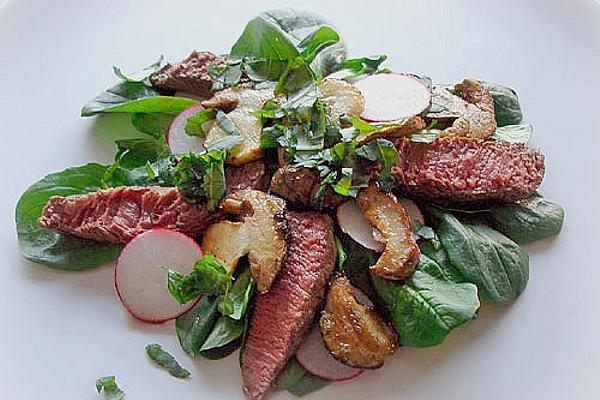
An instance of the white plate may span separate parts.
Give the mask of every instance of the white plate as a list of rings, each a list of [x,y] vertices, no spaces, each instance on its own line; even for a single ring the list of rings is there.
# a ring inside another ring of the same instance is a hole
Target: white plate
[[[559,238],[531,247],[531,277],[528,289],[514,305],[503,308],[484,304],[478,319],[451,335],[443,345],[428,349],[401,349],[382,369],[341,384],[333,384],[309,398],[330,399],[589,399],[598,397],[600,369],[599,321],[600,265],[598,258],[599,190],[600,6],[593,1],[406,1],[348,0],[337,3],[313,0],[301,3],[335,21],[354,56],[386,52],[394,69],[424,73],[439,82],[455,82],[467,76],[505,83],[518,89],[527,118],[536,128],[533,145],[543,147],[548,163],[542,193],[566,207],[566,224]],[[155,327],[132,322],[114,295],[111,266],[84,273],[56,272],[27,262],[18,255],[13,218],[15,200],[28,185],[45,174],[92,160],[109,163],[115,149],[111,139],[119,136],[120,118],[79,119],[80,106],[114,81],[110,67],[117,63],[130,70],[147,65],[162,53],[170,60],[178,60],[193,48],[226,52],[249,18],[261,11],[288,2],[260,1],[230,2],[216,1],[151,1],[11,0],[0,9],[0,118],[4,146],[0,158],[2,175],[0,304],[3,320],[0,330],[2,398],[17,400],[72,400],[95,399],[95,378],[114,373],[130,399],[241,399],[239,367],[235,356],[224,361],[190,360],[178,349],[172,324]],[[163,343],[192,373],[191,381],[176,380],[148,363],[143,346],[151,342]],[[272,398],[291,398],[282,392]]]

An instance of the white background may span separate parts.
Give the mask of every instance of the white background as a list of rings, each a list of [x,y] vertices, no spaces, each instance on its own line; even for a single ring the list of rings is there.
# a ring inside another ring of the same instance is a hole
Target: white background
[[[353,1],[330,2],[322,0],[296,3],[321,13],[336,23],[354,56],[386,52],[394,69],[427,74],[438,82],[455,82],[469,76],[507,84],[518,89],[527,118],[536,127],[533,145],[542,147],[547,157],[547,172],[541,192],[566,207],[566,224],[559,238],[531,247],[531,274],[529,287],[516,303],[505,308],[484,304],[478,319],[453,334],[442,346],[428,349],[402,349],[386,362],[385,367],[347,383],[332,385],[310,398],[342,399],[587,399],[598,398],[600,371],[599,316],[600,300],[598,153],[600,142],[600,7],[593,1]],[[15,400],[95,400],[95,378],[114,373],[131,400],[240,398],[240,375],[236,356],[221,362],[187,359],[178,348],[171,324],[153,327],[131,321],[114,294],[111,266],[84,273],[64,273],[31,264],[19,257],[14,229],[14,206],[22,190],[44,174],[93,160],[108,163],[114,154],[113,138],[122,135],[123,120],[116,116],[83,120],[77,115],[82,104],[112,83],[111,65],[118,64],[131,71],[151,63],[160,53],[175,62],[194,48],[226,53],[248,19],[265,9],[292,3],[272,1],[191,1],[41,1],[12,0],[0,7],[0,106],[2,195],[0,199],[0,305],[3,319],[0,323],[0,398]],[[182,382],[148,364],[143,345],[159,341],[192,371],[192,380]]]

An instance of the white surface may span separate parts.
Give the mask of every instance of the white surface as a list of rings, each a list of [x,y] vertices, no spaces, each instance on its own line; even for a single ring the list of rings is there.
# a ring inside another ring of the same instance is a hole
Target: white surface
[[[597,398],[600,387],[599,295],[598,228],[598,103],[600,60],[600,8],[595,1],[367,1],[346,0],[337,4],[323,1],[299,2],[329,17],[337,24],[353,55],[387,52],[395,69],[425,73],[438,82],[455,82],[467,76],[505,83],[518,89],[527,119],[536,126],[534,144],[543,147],[549,165],[541,191],[566,207],[566,222],[562,235],[555,240],[532,247],[530,286],[516,303],[508,307],[483,306],[478,319],[453,334],[442,346],[429,349],[401,349],[381,370],[365,374],[350,382],[332,385],[308,398],[343,399],[584,399]],[[1,255],[0,304],[4,321],[0,330],[2,398],[17,400],[95,400],[94,379],[114,373],[131,400],[241,398],[239,369],[236,356],[220,362],[187,359],[178,348],[172,325],[148,326],[132,321],[115,297],[110,266],[86,273],[63,273],[30,264],[18,256],[12,211],[19,195],[30,183],[49,172],[95,160],[108,163],[115,149],[110,139],[119,136],[119,117],[79,119],[80,105],[113,82],[111,66],[118,63],[130,70],[147,65],[163,52],[169,61],[183,57],[192,48],[226,52],[248,19],[264,9],[286,3],[273,1],[223,2],[190,1],[39,1],[12,0],[0,8],[0,111],[4,149],[0,158],[3,183],[1,203]],[[193,372],[191,381],[177,380],[150,365],[144,353],[144,344],[159,341]],[[290,398],[285,393],[274,398]]]

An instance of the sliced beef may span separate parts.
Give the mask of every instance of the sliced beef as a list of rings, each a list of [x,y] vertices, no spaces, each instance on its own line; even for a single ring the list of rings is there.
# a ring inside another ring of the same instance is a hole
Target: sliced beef
[[[402,162],[400,166],[394,167],[392,172],[400,188],[410,195],[440,201],[464,203],[494,200],[510,202],[529,197],[540,185],[545,171],[544,156],[539,150],[528,148],[522,144],[516,144],[503,141],[489,141],[457,137],[438,139],[430,144],[415,143],[405,139],[398,141],[397,145]]]
[[[323,197],[322,204],[316,204],[315,198],[320,184],[319,174],[315,171],[300,167],[285,166],[278,169],[273,176],[270,186],[270,192],[281,197],[293,206],[320,208],[328,209],[335,208],[345,200],[345,198],[337,194],[329,187],[326,188]]]
[[[150,79],[152,85],[161,90],[171,92],[180,91],[206,98],[212,96],[212,80],[208,74],[208,69],[210,64],[222,64],[226,61],[221,57],[209,52],[204,52],[192,51],[192,53],[184,60],[174,65],[168,64],[152,75]]]
[[[217,213],[209,212],[205,206],[186,202],[177,188],[150,187],[121,187],[102,190],[89,194],[65,197],[57,196],[51,197],[43,210],[38,222],[42,228],[107,243],[126,243],[138,234],[156,227],[170,228],[194,237],[200,235],[208,225],[220,217]]]
[[[332,221],[328,216],[315,212],[288,212],[289,238],[287,257],[269,292],[258,296],[250,326],[242,359],[242,371],[244,392],[251,399],[262,399],[278,375],[296,350],[314,318],[316,310],[322,301],[327,283],[334,268],[335,260],[335,247]]]
[[[478,81],[466,79],[461,83],[454,86],[460,97],[453,94],[445,88],[437,86],[432,89],[432,106],[426,117],[430,120],[437,120],[440,127],[444,128],[441,135],[447,137],[464,136],[474,138],[489,138],[495,131],[497,127],[495,116],[494,102],[491,93]]]
[[[268,184],[268,177],[266,173],[265,163],[259,160],[257,161],[251,162],[238,167],[230,166],[226,168],[226,177],[227,191],[230,193],[237,190],[249,188],[258,190],[265,191]]]

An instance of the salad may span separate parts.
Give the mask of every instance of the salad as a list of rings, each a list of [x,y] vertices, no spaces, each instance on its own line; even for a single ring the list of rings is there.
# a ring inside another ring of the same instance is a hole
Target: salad
[[[181,348],[190,356],[219,360],[239,350],[243,392],[249,399],[261,399],[278,389],[301,397],[331,383],[351,379],[367,370],[380,368],[398,348],[439,346],[451,332],[477,317],[482,299],[501,305],[513,303],[526,288],[529,274],[529,255],[522,245],[559,234],[565,211],[538,192],[546,168],[542,151],[527,146],[534,127],[525,123],[516,92],[506,86],[469,78],[452,85],[420,74],[389,69],[384,54],[351,58],[336,28],[318,15],[290,9],[265,11],[249,22],[227,55],[195,50],[179,63],[164,63],[163,57],[136,74],[114,67],[118,82],[83,106],[82,117],[116,112],[129,119],[140,135],[117,140],[114,164],[90,163],[47,175],[24,191],[16,207],[16,227],[21,253],[26,259],[60,270],[81,271],[116,261],[114,278],[117,297],[134,319],[155,324],[173,320]],[[191,374],[158,344],[146,346],[148,357],[176,378],[188,379]],[[110,399],[125,397],[114,376],[99,378],[96,389]]]

